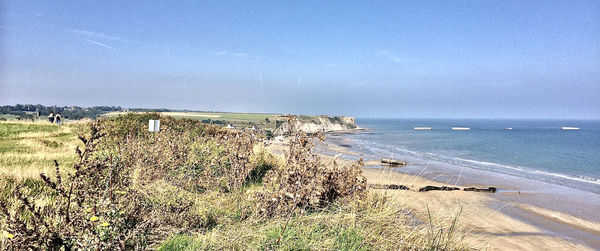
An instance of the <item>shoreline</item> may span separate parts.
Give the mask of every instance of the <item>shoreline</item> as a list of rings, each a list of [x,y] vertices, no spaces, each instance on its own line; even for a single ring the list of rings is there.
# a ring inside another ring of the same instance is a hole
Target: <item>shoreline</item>
[[[408,186],[412,191],[377,189],[386,193],[398,194],[419,201],[412,210],[422,210],[428,205],[440,210],[449,209],[439,200],[452,200],[456,206],[460,204],[474,210],[460,217],[466,228],[473,230],[471,234],[467,234],[468,241],[476,246],[494,249],[550,249],[587,250],[600,248],[600,213],[593,209],[600,208],[600,196],[594,193],[509,175],[463,167],[459,170],[449,170],[448,165],[441,163],[434,165],[409,165],[405,167],[396,168],[382,167],[377,159],[365,159],[363,170],[369,184],[391,184]],[[321,154],[328,158],[341,153],[342,158],[349,161],[361,157],[361,153],[353,150],[351,143],[325,141],[319,146]],[[497,192],[492,194],[476,192],[458,191],[441,191],[415,192],[419,188],[427,185],[469,187],[486,188],[490,186],[498,188]],[[481,235],[475,239],[473,235]],[[488,216],[483,217],[487,212]]]

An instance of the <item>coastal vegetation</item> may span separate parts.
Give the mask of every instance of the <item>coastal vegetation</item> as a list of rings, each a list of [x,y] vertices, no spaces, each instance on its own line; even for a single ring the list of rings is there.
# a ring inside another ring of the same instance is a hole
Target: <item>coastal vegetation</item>
[[[178,119],[157,113],[127,113],[95,120],[70,123],[60,127],[44,123],[20,122],[0,122],[0,247],[4,250],[43,249],[61,250],[82,249],[115,250],[148,249],[173,250],[238,249],[299,250],[314,249],[369,250],[373,249],[444,250],[458,250],[467,248],[463,242],[464,232],[456,225],[461,211],[439,214],[435,212],[410,210],[410,201],[367,188],[367,180],[362,174],[362,160],[351,162],[319,155],[314,152],[315,145],[326,138],[318,133],[311,135],[290,128],[289,144],[283,147],[284,154],[275,154],[265,134],[259,130],[229,130],[189,118]],[[148,119],[161,119],[161,132],[147,132]],[[295,116],[287,116],[287,125],[294,125]]]
[[[39,104],[35,105],[29,104],[18,104],[13,106],[11,105],[0,106],[0,120],[34,120],[43,119],[51,113],[55,114],[60,113],[63,118],[74,120],[77,120],[85,118],[90,118],[94,119],[105,113],[124,110],[120,107],[110,106],[96,106],[92,107],[66,106],[62,107],[58,106],[46,106]]]
[[[219,126],[228,126],[226,125],[231,124],[238,128],[249,128],[253,126],[264,129],[271,129],[275,128],[275,122],[278,117],[282,116],[281,114],[263,113],[240,113],[218,112],[181,111],[167,110],[163,111],[160,111],[159,114],[179,119],[186,119],[199,120],[206,124],[211,124]],[[112,117],[117,116],[120,114],[125,114],[128,112],[111,112],[103,115],[103,117]],[[132,111],[141,112],[137,109],[132,109]]]
[[[184,119],[198,120],[205,124],[209,124],[223,127],[230,126],[240,129],[254,128],[262,130],[268,138],[272,138],[273,136],[290,135],[289,129],[298,130],[302,130],[309,133],[339,130],[352,130],[357,128],[352,117],[336,116],[313,116],[301,115],[295,116],[294,124],[293,128],[287,125],[287,115],[271,113],[249,113],[215,112],[162,109],[138,108],[126,108],[111,106],[103,106],[85,107],[73,106],[67,107],[49,106],[26,104],[18,104],[13,106],[11,105],[0,106],[0,121],[22,121],[42,122],[47,120],[48,115],[60,113],[62,118],[68,120],[95,119],[100,117],[107,118],[114,117],[130,113],[141,113],[154,112],[164,116],[172,117],[178,119]]]

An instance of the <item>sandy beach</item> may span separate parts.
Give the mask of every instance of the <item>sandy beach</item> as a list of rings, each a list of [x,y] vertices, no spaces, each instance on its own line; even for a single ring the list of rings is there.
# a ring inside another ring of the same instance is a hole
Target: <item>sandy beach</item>
[[[427,205],[432,212],[456,211],[456,208],[462,208],[463,212],[459,219],[459,225],[468,232],[465,240],[472,245],[483,249],[498,250],[592,250],[598,246],[590,247],[550,232],[536,224],[529,222],[524,218],[516,217],[507,212],[509,208],[515,211],[525,210],[529,213],[546,220],[545,224],[554,226],[567,225],[577,227],[582,231],[594,235],[600,234],[600,223],[586,220],[562,213],[541,208],[522,203],[503,203],[492,195],[484,193],[464,191],[439,191],[417,192],[418,188],[428,185],[439,186],[447,185],[454,186],[453,184],[446,184],[411,175],[399,173],[391,168],[384,168],[372,167],[363,169],[363,173],[369,184],[401,184],[408,186],[411,190],[376,189],[379,191],[401,197],[412,202],[407,204],[412,206],[411,210],[420,211],[426,210]]]
[[[370,185],[405,185],[411,190],[371,189],[403,200],[412,212],[426,212],[427,208],[434,214],[450,222],[457,211],[462,210],[457,224],[466,232],[465,240],[470,246],[487,250],[596,250],[600,248],[600,223],[597,218],[600,201],[583,199],[575,196],[586,196],[578,192],[574,195],[564,191],[562,187],[556,188],[548,184],[539,185],[534,182],[524,185],[522,180],[516,182],[509,176],[488,172],[482,173],[461,170],[460,174],[441,171],[435,168],[412,166],[393,168],[381,166],[379,159],[365,159],[364,175]],[[326,142],[317,145],[318,151],[323,152],[322,156],[324,160],[329,160],[335,156],[340,161],[345,161],[348,165],[351,159],[357,159],[361,155],[348,146]],[[460,187],[458,191],[438,191],[418,192],[418,189],[425,186],[445,186]],[[497,193],[487,193],[462,190],[467,187],[487,188],[491,186],[498,188]],[[276,153],[282,153],[285,143],[279,142],[272,145],[271,150]],[[412,168],[414,173],[403,173],[403,171]],[[557,193],[546,193],[547,189]],[[535,189],[543,186],[545,190]]]

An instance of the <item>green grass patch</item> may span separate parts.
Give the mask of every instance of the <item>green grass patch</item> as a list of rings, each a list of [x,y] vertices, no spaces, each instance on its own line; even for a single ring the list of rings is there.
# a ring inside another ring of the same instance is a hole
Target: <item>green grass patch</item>
[[[16,136],[21,133],[32,132],[55,132],[60,130],[60,127],[51,124],[31,123],[6,122],[5,122],[0,123],[0,139],[4,139],[12,136]]]
[[[39,173],[48,172],[53,169],[54,164],[52,160],[57,160],[62,166],[67,167],[72,166],[75,160],[75,154],[74,149],[79,143],[76,135],[74,126],[58,126],[44,123],[22,122],[0,122],[0,172],[19,178],[39,178]]]
[[[21,153],[26,152],[31,149],[19,144],[20,140],[19,141],[18,135],[22,133],[33,132],[51,132],[58,129],[50,125],[27,124],[19,123],[2,122],[0,125],[0,153],[13,152],[19,152]]]
[[[276,119],[280,116],[280,114],[260,113],[238,113],[208,112],[160,112],[161,115],[173,117],[179,119],[185,118],[203,121],[205,123],[209,123],[213,120],[213,124],[217,124],[225,127],[228,124],[232,124],[239,128],[248,128],[254,126],[261,128],[274,128]],[[114,112],[112,113],[103,114],[104,117],[113,117],[123,113]]]
[[[158,250],[163,251],[170,251],[185,250],[193,244],[195,240],[195,238],[189,235],[176,235],[163,242],[162,244],[158,249]]]

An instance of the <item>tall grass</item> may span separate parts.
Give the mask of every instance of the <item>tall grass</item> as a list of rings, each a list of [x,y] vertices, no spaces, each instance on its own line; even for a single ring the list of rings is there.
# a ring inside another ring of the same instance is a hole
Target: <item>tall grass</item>
[[[348,204],[336,203],[325,209],[303,214],[298,214],[293,217],[255,218],[216,227],[207,232],[194,234],[181,234],[172,236],[158,247],[162,250],[212,250],[216,249],[285,250],[375,250],[457,250],[468,249],[462,241],[463,234],[456,224],[446,222],[459,220],[457,215],[452,215],[447,219],[440,219],[435,215],[431,215],[431,221],[425,220],[429,216],[411,214],[405,210],[411,202],[384,195],[377,192],[369,192],[363,201]]]
[[[463,249],[462,232],[456,223],[460,212],[444,215],[406,210],[412,202],[398,197],[367,190],[360,163],[348,164],[322,161],[313,151],[313,139],[302,133],[296,133],[284,158],[270,154],[263,134],[253,132],[229,131],[190,120],[179,120],[150,113],[146,114],[128,114],[91,122],[82,126],[52,127],[42,124],[5,124],[8,129],[1,132],[0,145],[11,143],[3,154],[2,175],[0,181],[0,229],[3,234],[0,238],[0,249],[88,249],[107,250],[144,249],[181,250],[247,249],[290,250],[308,249],[367,250],[375,249],[442,250]],[[161,119],[161,133],[151,133],[145,129],[149,118]]]

